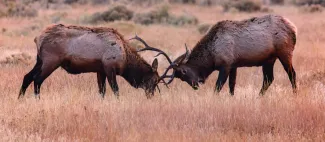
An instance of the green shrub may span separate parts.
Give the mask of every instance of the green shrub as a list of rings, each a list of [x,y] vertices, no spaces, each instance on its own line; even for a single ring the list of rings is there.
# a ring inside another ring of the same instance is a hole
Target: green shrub
[[[167,21],[169,17],[168,7],[167,6],[163,6],[157,10],[151,11],[147,13],[139,13],[134,16],[133,20],[135,23],[139,23],[145,25],[147,25],[157,23],[167,23]]]
[[[105,11],[101,13],[95,13],[91,16],[90,17],[85,19],[85,22],[88,23],[96,23],[101,21],[110,22],[118,20],[128,20],[132,19],[133,15],[133,11],[132,11],[128,9],[124,6],[118,5],[120,6],[115,6],[106,11]]]
[[[133,20],[135,23],[144,24],[142,25],[157,24],[167,24],[179,26],[184,25],[195,25],[198,23],[198,19],[194,16],[187,14],[179,16],[175,16],[170,14],[167,6],[163,6],[165,7],[162,7],[157,10],[152,11],[145,13],[139,13],[134,16]]]
[[[253,12],[260,11],[262,7],[261,3],[251,0],[244,0],[240,1],[232,1],[228,2],[223,5],[224,9],[224,11],[228,11],[232,8],[236,8],[238,11],[243,12]]]
[[[104,4],[110,3],[109,2],[109,0],[92,0],[91,3],[95,5]]]
[[[282,5],[284,4],[285,0],[270,0],[270,2],[271,4]]]
[[[198,24],[198,19],[195,17],[191,15],[187,14],[186,15],[178,16],[179,17],[175,16],[171,16],[168,18],[168,22],[169,24],[178,26],[185,25],[194,25]]]

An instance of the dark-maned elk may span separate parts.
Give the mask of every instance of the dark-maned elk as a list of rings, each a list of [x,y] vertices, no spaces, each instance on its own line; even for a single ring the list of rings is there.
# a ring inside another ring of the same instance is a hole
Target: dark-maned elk
[[[35,42],[37,46],[37,61],[35,66],[29,73],[25,75],[18,98],[24,96],[26,89],[33,80],[34,82],[34,92],[37,98],[39,97],[40,89],[42,83],[49,75],[59,67],[61,67],[71,74],[77,74],[91,72],[97,73],[97,80],[100,94],[104,97],[106,90],[106,77],[115,95],[118,96],[119,88],[116,79],[116,75],[120,75],[130,83],[134,88],[143,88],[145,91],[148,98],[149,98],[153,95],[158,83],[159,77],[157,72],[158,62],[155,58],[151,67],[135,50],[131,48],[126,40],[124,40],[123,36],[113,29],[104,27],[92,28],[76,26],[67,26],[60,24],[57,25],[51,26],[44,30],[41,35],[35,38]]]
[[[296,74],[292,64],[292,60],[293,52],[296,41],[297,28],[288,19],[275,15],[269,15],[261,17],[257,17],[241,21],[230,21],[228,20],[219,22],[213,26],[205,36],[196,44],[191,53],[189,53],[187,49],[186,53],[177,58],[174,62],[170,62],[170,65],[162,76],[166,78],[171,78],[168,83],[171,83],[174,77],[179,78],[183,81],[185,81],[195,89],[198,89],[199,84],[203,83],[214,70],[219,70],[219,75],[216,84],[215,90],[218,92],[222,89],[229,75],[229,84],[230,92],[233,96],[236,82],[237,67],[241,67],[262,66],[264,79],[262,89],[259,91],[262,96],[274,80],[273,69],[276,59],[279,59],[288,75],[295,93],[297,89],[296,84]],[[166,76],[167,72],[171,69],[174,70],[172,75]]]

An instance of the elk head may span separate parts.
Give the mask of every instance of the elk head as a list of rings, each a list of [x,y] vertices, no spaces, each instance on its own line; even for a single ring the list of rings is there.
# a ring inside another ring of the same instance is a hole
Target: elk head
[[[158,61],[159,60],[155,59],[152,64],[152,72],[148,74],[145,76],[143,81],[144,83],[144,87],[146,91],[147,96],[149,95],[153,96],[153,94],[156,89],[160,92],[159,86],[158,85],[161,81],[167,85],[167,84],[159,75],[157,70],[158,68]],[[144,40],[136,35],[136,36],[128,40],[132,40],[134,39],[139,41],[145,45],[145,48],[143,48],[137,51],[137,52],[141,52],[147,50],[149,50],[159,52],[158,57],[160,54],[164,54],[169,60],[169,56],[168,58],[167,54],[160,50],[152,47],[147,44]],[[171,61],[171,60],[168,61],[172,62]]]
[[[161,79],[167,78],[171,78],[170,79],[167,83],[168,84],[170,84],[173,80],[175,77],[181,79],[181,80],[186,82],[195,90],[197,90],[199,88],[199,84],[204,83],[204,79],[201,78],[197,69],[195,66],[190,66],[192,65],[187,64],[188,58],[189,60],[190,53],[188,49],[186,44],[185,43],[186,52],[174,60],[166,70],[164,74],[162,75]],[[171,68],[173,71],[172,75],[167,75],[167,74]]]
[[[145,90],[147,97],[149,98],[153,96],[154,92],[156,89],[156,87],[159,91],[160,93],[160,90],[158,86],[159,78],[160,78],[157,71],[158,67],[158,61],[159,60],[155,59],[152,64],[151,67],[152,67],[152,71],[145,75],[143,79],[143,87]]]

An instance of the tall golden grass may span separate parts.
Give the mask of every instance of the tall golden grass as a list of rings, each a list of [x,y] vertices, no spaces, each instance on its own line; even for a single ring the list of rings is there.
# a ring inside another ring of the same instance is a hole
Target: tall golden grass
[[[18,92],[24,75],[32,68],[34,64],[0,65],[0,141],[142,141],[321,141],[325,139],[325,33],[325,13],[301,13],[296,7],[272,7],[275,13],[286,17],[298,26],[298,35],[297,44],[294,54],[294,66],[298,76],[299,92],[293,95],[289,79],[278,60],[275,67],[275,80],[264,97],[258,95],[262,82],[262,73],[261,68],[242,68],[238,70],[237,84],[234,97],[228,94],[228,85],[226,85],[220,94],[214,94],[214,87],[218,71],[213,73],[206,83],[197,91],[192,90],[186,83],[176,80],[171,84],[170,89],[162,87],[162,94],[157,93],[152,99],[146,99],[144,91],[132,88],[126,81],[119,77],[118,81],[120,88],[120,99],[116,99],[107,85],[108,92],[105,99],[101,99],[97,91],[96,74],[69,75],[62,68],[54,72],[43,84],[41,90],[41,99],[37,100],[33,96],[32,84],[23,99],[17,100]],[[174,58],[184,52],[184,42],[192,48],[201,37],[196,26],[177,27],[161,25],[142,26],[127,22],[116,22],[97,25],[116,28],[128,38],[137,33],[153,46],[163,49]],[[58,11],[47,10],[41,12],[37,18],[6,18],[0,19],[0,27],[7,29],[0,34],[0,60],[10,53],[23,52],[35,57],[36,49],[32,39],[44,28],[51,23],[51,16]],[[263,15],[266,13],[223,13],[219,7],[201,7],[177,5],[171,7],[171,11],[176,14],[185,11],[192,13],[199,18],[200,22],[212,24],[224,19],[239,20],[255,16]],[[106,7],[85,7],[61,10],[68,15],[62,19],[60,23],[82,25],[78,19],[85,15]],[[159,58],[160,72],[168,65],[164,58]],[[141,53],[149,63],[153,60],[153,53]]]

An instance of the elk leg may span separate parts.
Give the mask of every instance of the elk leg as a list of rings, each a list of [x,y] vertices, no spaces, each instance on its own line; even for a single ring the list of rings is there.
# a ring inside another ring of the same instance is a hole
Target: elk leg
[[[292,85],[293,91],[295,93],[297,93],[296,77],[296,73],[292,65],[292,56],[287,56],[285,57],[279,57],[280,61],[282,64],[284,68],[287,73],[289,78]]]
[[[233,95],[234,95],[234,91],[236,82],[237,70],[237,68],[232,68],[230,71],[229,78],[229,82],[230,94]]]
[[[27,74],[24,77],[23,81],[19,94],[18,99],[24,96],[26,91],[26,90],[31,83],[34,79],[34,76],[39,72],[40,72],[41,67],[42,63],[40,59],[38,58],[40,57],[37,57],[37,61],[35,65],[31,71]]]
[[[226,67],[222,67],[219,72],[218,78],[217,80],[215,89],[217,92],[218,93],[220,92],[227,79],[229,75],[230,69]]]
[[[110,86],[111,87],[113,92],[114,92],[114,94],[118,99],[119,95],[119,89],[116,79],[116,73],[115,69],[110,70],[106,71],[106,75]]]
[[[263,83],[262,87],[260,91],[260,95],[264,95],[264,94],[269,87],[272,83],[274,79],[273,69],[274,67],[275,59],[273,62],[264,64],[262,67],[263,73]]]
[[[58,60],[53,59],[49,59],[49,60],[44,61],[43,65],[42,65],[40,73],[39,71],[34,77],[34,93],[36,98],[40,99],[40,95],[39,97],[40,92],[40,88],[45,79],[59,67],[59,65],[60,62],[56,61]]]
[[[102,96],[103,98],[106,92],[106,82],[105,81],[106,77],[105,73],[97,73],[97,81],[99,89],[99,92]]]

